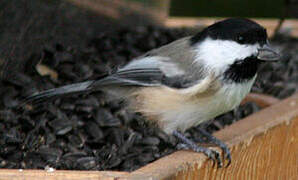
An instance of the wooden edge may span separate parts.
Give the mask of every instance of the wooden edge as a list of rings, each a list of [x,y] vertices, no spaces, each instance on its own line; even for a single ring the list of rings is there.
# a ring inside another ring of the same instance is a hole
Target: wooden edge
[[[157,1],[155,3],[156,6],[157,2],[159,6],[153,8],[151,7],[147,7],[143,4],[141,2],[135,1],[130,1],[128,2],[124,0],[109,0],[111,1],[103,0],[65,0],[77,6],[107,17],[112,19],[119,20],[123,17],[124,13],[130,12],[134,12],[140,14],[144,14],[149,15],[156,20],[161,23],[163,23],[168,16],[167,17],[170,2],[169,0]]]
[[[237,122],[227,127],[222,130],[215,133],[214,135],[219,138],[226,142],[226,143],[230,145],[234,145],[244,141],[245,140],[249,140],[258,134],[266,132],[269,129],[279,124],[285,123],[289,123],[290,120],[298,116],[298,92],[296,94],[271,106],[249,116],[240,121]]]
[[[298,163],[297,159],[298,155],[298,116],[292,119],[289,123],[282,123],[277,125],[265,132],[253,137],[251,140],[240,143],[234,146],[230,149],[232,154],[232,162],[230,166],[226,168],[216,168],[212,167],[212,163],[205,163],[203,167],[198,168],[197,166],[191,166],[186,170],[180,172],[174,177],[170,179],[175,180],[179,180],[183,179],[192,180],[198,180],[196,179],[205,180],[213,179],[220,180],[237,180],[241,179],[245,180],[264,179],[278,179],[293,180],[298,178]]]
[[[83,171],[61,170],[55,170],[51,169],[45,170],[38,170],[8,169],[0,169],[0,179],[18,180],[22,180],[26,179],[31,180],[63,180],[86,180],[91,179],[89,180],[99,179],[112,180],[117,178],[122,177],[128,174],[128,172],[105,171]]]
[[[259,135],[280,124],[285,123],[289,123],[289,121],[298,115],[298,93],[278,103],[260,111],[217,132],[213,135],[222,140],[231,148],[236,145],[245,142],[250,142],[255,136]],[[203,154],[191,152],[192,151],[179,151],[160,159],[152,163],[129,174],[123,179],[170,179],[176,176],[177,172],[186,171],[189,167],[196,168],[200,168],[204,164],[207,159]]]
[[[265,108],[272,105],[277,103],[281,101],[279,99],[272,96],[267,95],[263,94],[255,93],[249,93],[241,103],[241,104],[245,104],[247,102],[254,102],[262,108]]]
[[[171,28],[178,27],[189,27],[206,26],[220,20],[225,19],[224,17],[212,17],[214,18],[206,17],[170,17],[166,19],[164,25]],[[266,28],[269,35],[269,36],[273,35],[274,31],[277,26],[279,22],[279,19],[265,18],[250,18],[259,23]],[[296,19],[286,19],[283,24],[282,28],[290,30],[290,34],[296,37],[298,37],[298,20]]]

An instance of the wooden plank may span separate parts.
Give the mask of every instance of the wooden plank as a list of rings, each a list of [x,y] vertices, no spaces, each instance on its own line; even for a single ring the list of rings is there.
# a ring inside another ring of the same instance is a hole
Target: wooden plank
[[[257,102],[255,103],[261,107],[261,108],[265,108],[277,103],[280,101],[279,99],[268,95],[256,93],[249,93],[241,103],[242,104],[244,104],[248,102]]]
[[[125,16],[137,15],[139,16],[144,15],[148,18],[149,17],[154,19],[157,23],[162,24],[165,20],[167,18],[170,1],[171,0],[165,0],[161,1],[157,0],[150,0],[146,2],[120,0],[70,0],[64,0],[71,3],[81,8],[83,8],[96,13],[116,20],[120,20]],[[152,4],[149,7],[148,4]]]
[[[203,26],[207,26],[214,23],[215,22],[226,18],[221,17],[215,18],[207,18],[201,17],[203,18],[191,17],[169,17],[165,22],[165,26],[168,27],[190,27]],[[269,35],[270,36],[272,35],[279,22],[279,19],[271,19],[251,18],[254,20],[259,23],[266,28]],[[283,29],[288,29],[291,31],[291,35],[298,37],[298,20],[294,19],[286,19],[282,26]]]
[[[128,174],[127,172],[105,171],[81,171],[59,170],[50,170],[52,169],[44,170],[22,170],[4,169],[0,169],[0,180],[53,180],[96,180],[100,179],[109,180],[113,180],[119,177],[121,177]]]
[[[183,171],[179,172],[175,179],[215,179],[225,179],[236,180],[240,179],[244,180],[259,179],[280,179],[291,180],[298,179],[298,118],[295,118],[288,123],[284,123],[269,130],[263,134],[252,138],[237,145],[233,146],[232,151],[233,163],[227,168],[212,168],[212,164],[208,163],[200,169],[196,167],[187,171]]]
[[[84,8],[91,11],[99,13],[101,15],[102,15],[115,19],[119,19],[121,16],[120,12],[116,9],[118,9],[118,6],[113,4],[114,3],[109,3],[109,1],[100,1],[100,2],[97,0],[66,0],[81,8]]]

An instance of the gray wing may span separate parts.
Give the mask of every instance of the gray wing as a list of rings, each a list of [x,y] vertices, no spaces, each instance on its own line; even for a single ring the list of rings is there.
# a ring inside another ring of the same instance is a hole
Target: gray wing
[[[119,86],[156,86],[165,85],[177,88],[183,88],[192,86],[196,82],[204,78],[199,63],[194,66],[193,61],[195,57],[195,52],[190,45],[189,40],[189,36],[185,38],[181,39],[157,49],[150,51],[144,55],[135,59],[131,62],[122,68],[121,68],[115,73],[103,79],[98,80],[91,84],[90,88],[95,89],[99,87],[112,85]]]
[[[111,75],[105,77],[98,80],[92,80],[84,82],[62,86],[62,87],[51,89],[34,94],[26,98],[24,102],[38,102],[46,99],[58,97],[71,94],[80,94],[100,90],[105,90],[110,91],[115,90],[124,91],[128,88],[122,88],[120,87],[137,86],[159,86],[164,85],[177,88],[185,88],[193,86],[197,82],[204,78],[203,72],[201,67],[197,62],[194,67],[193,61],[195,57],[195,52],[188,41],[190,37],[187,37],[153,50],[133,60],[128,64]],[[112,88],[108,87],[112,86]]]
[[[117,72],[102,79],[97,80],[92,83],[88,88],[93,89],[95,89],[108,86],[120,86],[118,87],[125,86],[157,86],[161,85],[162,80],[164,76],[160,69],[156,68],[140,68],[136,69],[130,69],[118,71]]]

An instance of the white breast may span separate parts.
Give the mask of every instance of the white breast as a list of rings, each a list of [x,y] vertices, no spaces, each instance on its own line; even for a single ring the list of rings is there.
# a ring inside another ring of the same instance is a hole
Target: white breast
[[[251,88],[256,77],[256,75],[253,79],[245,83],[240,84],[233,83],[224,85],[218,92],[213,95],[215,96],[207,97],[198,100],[186,102],[185,104],[181,104],[180,108],[176,108],[176,110],[172,111],[164,112],[162,118],[164,132],[165,131],[170,134],[175,130],[179,130],[183,132],[184,131],[191,127],[214,118],[217,116],[229,111],[235,108],[240,104],[243,99],[249,92]]]

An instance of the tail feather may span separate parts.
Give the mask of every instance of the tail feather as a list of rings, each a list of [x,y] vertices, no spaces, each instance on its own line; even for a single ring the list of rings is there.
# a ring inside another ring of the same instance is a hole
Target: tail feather
[[[145,86],[155,86],[161,84],[154,81],[161,78],[161,74],[155,70],[148,69],[150,70],[142,70],[142,74],[139,74],[139,71],[134,70],[133,72],[129,71],[130,72],[121,72],[95,80],[92,80],[68,85],[57,88],[46,90],[32,95],[28,97],[24,100],[24,103],[33,103],[33,104],[41,102],[45,100],[59,97],[64,95],[77,94],[94,91],[98,90],[109,91],[116,91],[123,96],[125,96],[131,92],[124,87],[138,86],[136,87]]]
[[[93,83],[93,80],[90,81],[86,81],[84,82],[67,85],[57,88],[55,88],[51,89],[36,93],[28,97],[23,101],[26,103],[38,103],[48,99],[55,98],[59,97],[63,95],[78,94],[85,92],[90,91],[89,85]]]

